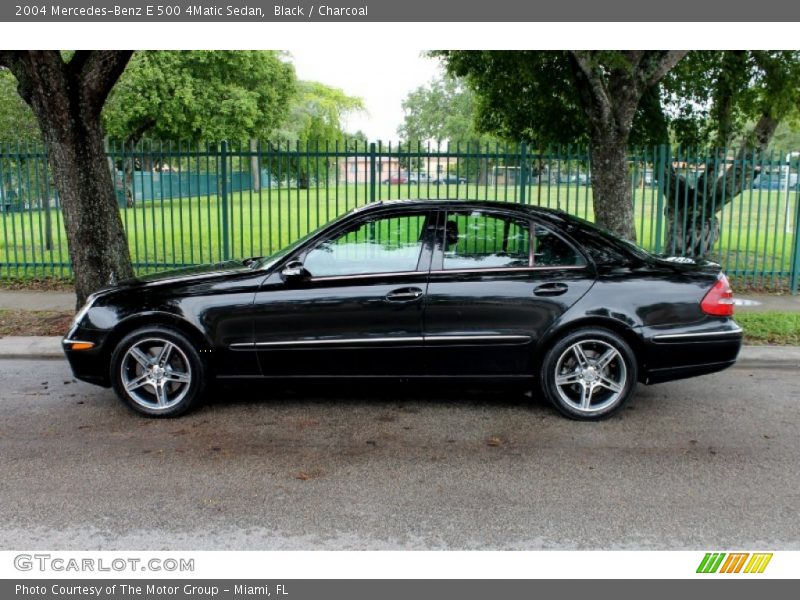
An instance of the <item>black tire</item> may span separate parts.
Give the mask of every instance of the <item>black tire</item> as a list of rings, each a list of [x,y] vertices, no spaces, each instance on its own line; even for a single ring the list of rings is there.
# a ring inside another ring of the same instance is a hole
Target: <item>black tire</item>
[[[622,408],[632,395],[635,389],[638,375],[636,358],[628,343],[618,334],[604,328],[592,327],[572,331],[554,343],[545,355],[541,365],[539,380],[543,395],[566,417],[577,420],[599,420],[609,417]]]
[[[125,336],[116,346],[110,361],[110,376],[113,388],[122,401],[139,414],[154,417],[176,417],[185,413],[200,402],[207,383],[207,370],[194,345],[184,334],[172,328],[161,326],[151,326],[136,330]],[[171,346],[165,357],[162,351]]]

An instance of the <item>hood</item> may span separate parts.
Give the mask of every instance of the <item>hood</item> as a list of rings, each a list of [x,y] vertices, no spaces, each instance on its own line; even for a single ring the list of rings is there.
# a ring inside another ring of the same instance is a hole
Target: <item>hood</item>
[[[155,285],[162,283],[201,280],[235,272],[245,272],[250,271],[248,266],[250,259],[246,261],[228,261],[211,264],[197,265],[143,275],[121,281],[117,287],[133,287]]]

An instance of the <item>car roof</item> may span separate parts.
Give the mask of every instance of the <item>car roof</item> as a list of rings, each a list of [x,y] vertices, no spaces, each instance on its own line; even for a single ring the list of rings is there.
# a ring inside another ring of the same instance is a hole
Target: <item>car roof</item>
[[[442,199],[417,199],[405,200],[380,200],[354,209],[351,213],[358,214],[392,208],[407,208],[411,209],[420,208],[434,208],[438,209],[445,208],[483,208],[509,210],[529,213],[549,217],[555,217],[568,216],[561,210],[529,205],[525,205],[514,202],[482,201]]]

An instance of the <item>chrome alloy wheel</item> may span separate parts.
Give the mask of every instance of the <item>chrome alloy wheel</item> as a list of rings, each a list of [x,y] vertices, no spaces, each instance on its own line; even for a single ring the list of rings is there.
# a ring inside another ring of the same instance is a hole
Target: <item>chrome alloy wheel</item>
[[[180,403],[189,391],[192,381],[192,375],[190,363],[185,353],[174,343],[161,338],[148,338],[136,342],[126,352],[121,362],[121,382],[129,397],[137,404],[151,412],[165,411]]]
[[[627,371],[623,357],[617,349],[607,342],[595,339],[584,339],[570,346],[560,355],[555,367],[555,380],[557,392],[562,400],[575,411],[586,414],[590,414],[602,411],[613,405],[621,398],[627,382]]]

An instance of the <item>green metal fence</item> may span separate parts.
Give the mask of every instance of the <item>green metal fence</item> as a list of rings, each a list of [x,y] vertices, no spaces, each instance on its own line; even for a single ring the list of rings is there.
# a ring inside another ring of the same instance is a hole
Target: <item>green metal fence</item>
[[[325,144],[192,144],[144,142],[134,147],[109,145],[107,155],[134,264],[138,272],[268,254],[351,209],[379,200],[420,198],[503,201],[552,207],[593,221],[589,152],[574,145],[540,150],[526,145],[385,145],[373,143]],[[700,255],[715,259],[738,283],[797,292],[800,269],[800,204],[798,200],[798,153],[777,153],[739,159],[733,150],[701,152],[663,146],[630,152],[629,163],[638,244],[655,252],[676,255]],[[21,145],[0,147],[0,277],[67,276],[71,274],[59,200],[43,149]],[[709,233],[694,222],[712,223]],[[712,176],[716,185],[702,187]]]

